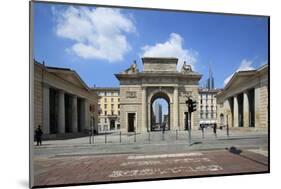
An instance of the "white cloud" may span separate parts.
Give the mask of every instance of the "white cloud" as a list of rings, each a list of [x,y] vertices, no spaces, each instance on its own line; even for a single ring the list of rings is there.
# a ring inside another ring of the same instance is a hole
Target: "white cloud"
[[[78,56],[87,59],[102,59],[111,62],[121,61],[126,53],[131,49],[129,42],[127,40],[126,34],[135,33],[136,29],[133,21],[130,16],[126,17],[119,9],[103,8],[97,8],[75,7],[71,6],[65,10],[59,11],[52,9],[53,15],[54,13],[56,23],[55,30],[57,36],[74,41],[74,44],[67,49],[74,53]]]
[[[253,62],[253,61],[245,59],[243,59],[240,64],[240,65],[236,71],[225,79],[224,81],[224,85],[226,85],[231,79],[236,72],[241,71],[253,70],[256,69],[252,66]]]
[[[176,33],[171,33],[169,38],[166,42],[162,43],[158,43],[152,46],[148,45],[142,47],[142,51],[143,51],[141,55],[143,57],[175,57],[179,59],[177,70],[181,69],[182,66],[184,61],[186,61],[188,65],[189,64],[194,68],[195,65],[197,61],[197,57],[198,53],[194,51],[188,49],[184,49],[183,46],[184,39],[178,34]]]

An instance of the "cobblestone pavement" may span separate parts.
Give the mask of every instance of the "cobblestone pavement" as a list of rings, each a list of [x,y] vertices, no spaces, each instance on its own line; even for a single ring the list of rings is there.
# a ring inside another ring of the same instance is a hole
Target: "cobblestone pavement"
[[[166,153],[156,154],[152,153],[148,154],[130,154],[108,155],[82,155],[72,156],[68,155],[56,157],[48,157],[44,156],[34,157],[35,181],[35,186],[58,185],[63,184],[94,183],[112,181],[120,181],[144,179],[166,178],[186,176],[214,175],[219,174],[225,174],[257,172],[264,172],[268,171],[268,158],[260,154],[245,150],[240,154],[236,154],[232,153],[227,150],[219,150],[217,151],[205,151],[197,152],[175,153]]]

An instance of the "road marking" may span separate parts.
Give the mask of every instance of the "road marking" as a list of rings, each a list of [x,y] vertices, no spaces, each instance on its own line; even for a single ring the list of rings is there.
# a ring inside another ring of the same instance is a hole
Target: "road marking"
[[[169,159],[158,161],[160,160],[154,160],[138,161],[134,161],[124,162],[119,165],[122,166],[137,166],[154,165],[159,165],[163,164],[168,165],[166,164],[183,163],[195,163],[208,162],[212,161],[210,159],[205,157],[201,158],[202,157],[198,157],[196,158],[192,158],[174,159]]]
[[[142,155],[128,156],[127,160],[128,159],[149,159],[164,158],[182,157],[188,157],[197,156],[201,156],[202,154],[203,153],[195,152],[193,153],[187,153],[171,154],[165,154],[149,155]]]
[[[112,173],[107,177],[114,177],[112,178],[123,177],[130,177],[154,175],[172,174],[176,174],[184,172],[214,172],[219,171],[224,169],[222,167],[218,165],[212,164],[213,165],[201,166],[197,166],[193,167],[191,166],[183,166],[168,168],[161,169],[159,168],[147,168],[143,169],[125,170],[118,170],[112,171]]]

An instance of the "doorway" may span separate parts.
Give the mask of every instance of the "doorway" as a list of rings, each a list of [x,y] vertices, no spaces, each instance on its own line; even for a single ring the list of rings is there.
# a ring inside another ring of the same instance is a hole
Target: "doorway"
[[[135,132],[135,113],[128,113],[128,132]]]
[[[115,130],[115,120],[111,119],[113,120],[110,120],[110,130]]]

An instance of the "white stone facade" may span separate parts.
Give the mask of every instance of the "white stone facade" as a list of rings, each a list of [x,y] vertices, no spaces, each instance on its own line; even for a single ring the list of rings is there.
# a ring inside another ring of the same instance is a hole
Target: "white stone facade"
[[[217,123],[217,103],[216,94],[221,90],[217,89],[212,89],[200,88],[199,91],[199,98],[197,106],[197,108],[199,116],[199,123],[206,126],[208,125],[212,125],[216,123]]]
[[[184,64],[184,65],[180,73],[176,69],[178,59],[174,58],[144,58],[142,59],[144,66],[144,71],[140,72],[138,71],[135,62],[130,68],[123,72],[116,75],[120,82],[120,114],[121,112],[120,120],[121,130],[124,132],[146,132],[151,131],[151,116],[152,104],[156,98],[163,98],[169,103],[169,122],[170,130],[185,130],[185,112],[188,112],[186,105],[187,96],[191,96],[194,100],[198,98],[198,82],[201,77],[201,75],[191,70],[190,66]],[[192,114],[191,122],[193,127],[198,125],[198,115],[197,111]]]
[[[41,126],[44,134],[43,138],[54,138],[68,136],[75,136],[88,133],[91,129],[96,130],[98,118],[97,106],[98,96],[90,91],[86,84],[82,81],[75,71],[69,69],[53,67],[48,67],[35,61],[34,64],[34,108],[34,129],[39,125]]]
[[[267,130],[268,126],[268,99],[269,101],[268,92],[268,66],[267,64],[256,70],[248,71],[242,71],[236,72],[228,83],[222,91],[217,95],[218,106],[218,120],[217,120],[220,125],[227,125],[231,128],[247,129],[262,130]]]

